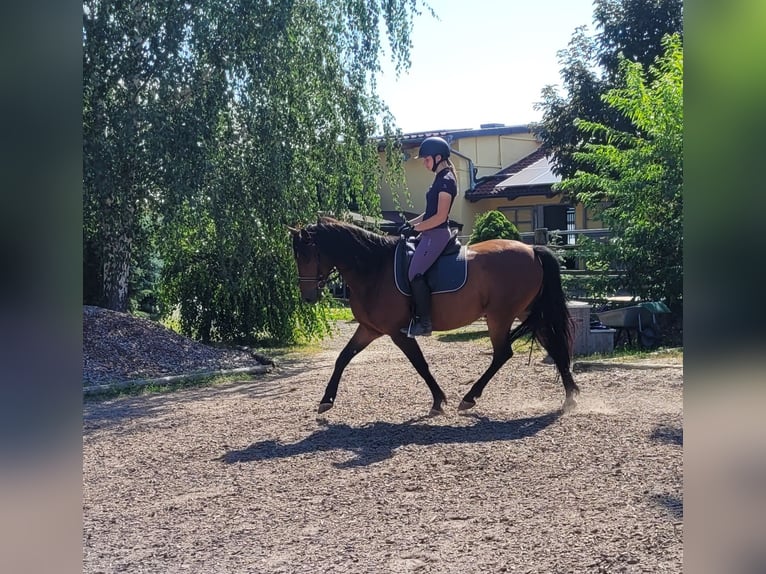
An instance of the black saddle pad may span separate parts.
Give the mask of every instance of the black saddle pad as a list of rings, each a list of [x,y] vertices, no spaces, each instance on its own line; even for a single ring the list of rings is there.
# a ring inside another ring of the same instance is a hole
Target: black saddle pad
[[[425,278],[430,287],[433,294],[451,292],[456,291],[463,287],[467,279],[467,268],[466,247],[456,242],[448,245],[442,254],[426,273]],[[394,277],[396,285],[400,292],[408,296],[412,295],[408,277],[408,270],[416,245],[413,241],[399,241],[396,248],[394,262]]]

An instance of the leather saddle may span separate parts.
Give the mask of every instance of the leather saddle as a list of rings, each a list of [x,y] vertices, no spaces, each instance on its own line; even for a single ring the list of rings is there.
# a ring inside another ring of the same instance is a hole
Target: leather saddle
[[[426,280],[433,294],[457,291],[464,286],[467,278],[467,262],[466,253],[467,247],[462,245],[457,238],[457,231],[453,230],[452,237],[437,260],[428,270],[425,275]],[[402,239],[397,243],[394,260],[394,277],[397,288],[403,295],[411,296],[411,290],[408,275],[409,266],[418,242],[416,238]]]

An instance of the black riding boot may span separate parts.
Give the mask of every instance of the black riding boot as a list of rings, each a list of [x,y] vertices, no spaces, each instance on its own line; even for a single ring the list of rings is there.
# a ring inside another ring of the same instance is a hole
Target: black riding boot
[[[411,282],[412,297],[415,309],[412,320],[408,328],[401,329],[402,332],[407,334],[411,338],[418,336],[430,336],[432,331],[431,316],[431,291],[428,284],[423,275],[418,274]]]

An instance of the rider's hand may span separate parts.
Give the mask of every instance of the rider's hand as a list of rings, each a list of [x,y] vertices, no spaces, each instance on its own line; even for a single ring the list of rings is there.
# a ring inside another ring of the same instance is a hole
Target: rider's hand
[[[398,234],[407,237],[416,236],[418,233],[414,228],[409,222],[405,222],[404,224],[400,226],[398,230]]]

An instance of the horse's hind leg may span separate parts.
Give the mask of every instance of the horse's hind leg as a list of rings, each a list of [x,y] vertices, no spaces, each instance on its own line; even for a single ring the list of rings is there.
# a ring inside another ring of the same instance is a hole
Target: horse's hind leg
[[[576,405],[575,397],[580,394],[579,387],[575,382],[570,367],[571,361],[569,348],[565,340],[561,339],[551,342],[541,339],[540,342],[549,354],[561,376],[565,391],[565,400],[562,409],[565,412],[571,411]]]
[[[565,389],[565,400],[562,409],[565,413],[571,410],[576,406],[575,396],[579,395],[579,388],[575,382],[570,370],[567,368],[562,374],[562,379]]]
[[[488,368],[474,384],[468,392],[463,398],[458,408],[459,411],[467,410],[475,406],[476,399],[480,397],[485,387],[489,381],[504,364],[513,356],[513,352],[510,337],[510,325],[504,323],[500,325],[496,323],[488,316],[487,320],[491,342],[493,347],[493,356],[492,361]]]
[[[339,382],[342,374],[344,370],[354,356],[360,352],[376,339],[382,335],[360,324],[352,337],[336,359],[335,367],[327,386],[323,397],[320,403],[318,411],[320,414],[332,408],[337,394]]]
[[[404,353],[428,386],[432,394],[433,402],[430,415],[443,414],[442,404],[446,404],[446,396],[430,372],[428,365],[416,340],[400,333],[391,336],[392,340]]]

